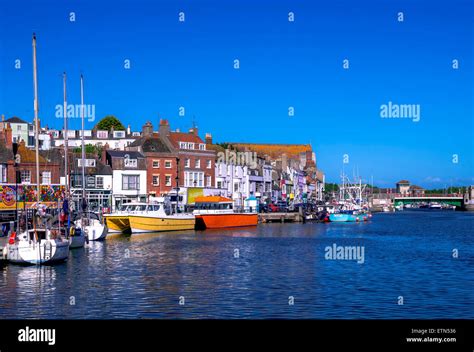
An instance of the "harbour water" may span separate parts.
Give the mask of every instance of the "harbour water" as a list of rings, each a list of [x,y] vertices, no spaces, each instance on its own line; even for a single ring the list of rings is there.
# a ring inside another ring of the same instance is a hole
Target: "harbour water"
[[[396,319],[474,318],[474,213],[446,211],[406,211],[398,213],[376,213],[372,221],[365,223],[348,223],[264,224],[251,228],[143,235],[135,237],[116,236],[107,238],[106,242],[91,242],[88,248],[72,250],[67,263],[50,267],[25,267],[8,265],[0,269],[0,318],[98,319],[131,318],[289,318],[341,319],[364,318]],[[364,261],[326,259],[327,247],[338,246],[358,246],[363,249]]]

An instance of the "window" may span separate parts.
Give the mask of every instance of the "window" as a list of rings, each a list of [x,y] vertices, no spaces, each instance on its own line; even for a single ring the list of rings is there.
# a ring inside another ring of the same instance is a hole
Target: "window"
[[[239,190],[239,184],[238,183],[234,183],[234,192],[238,192]]]
[[[31,172],[28,170],[22,170],[21,173],[21,183],[31,183]]]
[[[104,187],[104,178],[100,176],[97,176],[96,179],[96,188],[101,189],[105,188]]]
[[[96,137],[102,139],[107,139],[108,137],[108,131],[104,130],[98,130],[96,133]]]
[[[166,160],[165,163],[165,168],[171,168],[172,166],[172,164],[170,160]]]
[[[211,176],[206,176],[206,185],[207,187],[211,187],[212,185],[211,181],[211,179],[212,181]]]
[[[125,138],[126,134],[125,136],[125,131],[114,131],[113,133],[113,137],[116,138]]]
[[[133,168],[137,168],[137,163],[138,165],[137,159],[131,159],[128,157],[126,156],[129,154],[126,154],[124,160],[124,166],[127,167]]]
[[[22,129],[21,125],[17,125],[17,131],[21,131]]]
[[[195,162],[195,168],[200,168],[200,159],[196,159]]]
[[[171,186],[171,175],[165,175],[165,186]]]
[[[187,145],[187,143],[183,142],[179,142],[179,148],[182,149],[186,149]]]
[[[186,187],[203,187],[204,185],[204,173],[202,172],[185,172],[184,175],[185,180],[184,181]]]
[[[153,168],[159,168],[160,166],[160,161],[158,160],[153,160],[152,165]]]
[[[51,184],[51,172],[49,171],[43,171],[42,174],[42,184],[49,184],[47,185]]]
[[[217,188],[221,189],[222,187],[223,189],[222,181],[217,181]]]
[[[6,183],[7,181],[7,166],[3,164],[1,164],[0,167],[0,183]]]
[[[185,160],[185,168],[189,168],[190,166],[190,160],[191,159],[187,158]]]
[[[152,178],[152,182],[153,186],[159,186],[159,175],[153,175]]]
[[[194,143],[188,143],[188,149],[194,149],[195,147]]]
[[[199,143],[199,149],[203,151],[206,150],[206,145],[201,143],[200,145]]]
[[[139,175],[123,175],[122,178],[122,189],[125,190],[139,190]]]
[[[211,169],[212,165],[212,161],[211,160],[207,160],[206,163],[206,167],[207,169]]]

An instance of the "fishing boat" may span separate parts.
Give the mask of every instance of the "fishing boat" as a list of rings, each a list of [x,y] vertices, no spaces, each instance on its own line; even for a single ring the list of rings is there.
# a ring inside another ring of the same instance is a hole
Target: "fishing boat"
[[[169,231],[193,230],[195,226],[195,216],[190,213],[172,213],[169,201],[163,197],[158,197],[149,203],[138,204],[135,209],[128,212],[128,219],[132,235],[139,233],[143,233]]]
[[[85,189],[85,154],[84,131],[84,93],[83,76],[81,73],[80,80],[81,110],[82,131],[81,136],[82,181],[82,198],[81,203],[82,211],[79,218],[74,223],[76,227],[81,229],[82,233],[86,236],[89,241],[94,241],[103,240],[106,238],[107,232],[105,225],[97,214],[87,211],[88,207]]]
[[[329,215],[329,221],[334,222],[360,222],[367,221],[369,218],[369,214],[361,213],[362,214],[346,212],[341,212],[339,213],[334,213]]]
[[[195,198],[195,209],[193,213],[196,217],[196,228],[223,228],[249,226],[256,226],[258,222],[258,215],[256,211],[246,211],[240,212],[234,209],[232,199],[219,196],[204,196]]]
[[[6,248],[8,261],[17,264],[31,264],[36,265],[51,264],[64,261],[68,258],[69,250],[69,241],[61,236],[60,229],[52,229],[50,225],[52,219],[52,215],[47,213],[46,206],[40,202],[41,195],[40,188],[39,145],[38,93],[36,54],[36,37],[33,33],[33,70],[34,92],[34,119],[36,175],[36,191],[37,203],[30,208],[35,212],[31,228],[28,228],[28,218],[25,222],[25,230],[17,234],[16,230],[11,233]],[[25,213],[26,218],[28,213]]]

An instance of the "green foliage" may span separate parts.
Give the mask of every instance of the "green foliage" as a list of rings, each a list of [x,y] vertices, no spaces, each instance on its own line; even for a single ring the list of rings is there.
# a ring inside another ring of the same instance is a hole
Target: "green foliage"
[[[86,144],[85,147],[85,153],[88,154],[98,155],[100,158],[101,154],[102,148],[96,145],[88,144]],[[80,147],[75,147],[73,151],[74,153],[78,153],[78,154],[82,152],[82,148]]]
[[[110,131],[113,126],[114,131],[125,130],[125,128],[118,118],[112,115],[108,115],[102,119],[97,123],[96,128],[99,130],[105,130]]]
[[[430,194],[451,194],[456,193],[463,194],[467,191],[467,187],[463,186],[453,186],[455,187],[450,187],[442,189],[437,189],[425,190],[425,194],[427,195]]]
[[[326,193],[328,193],[339,192],[339,188],[338,184],[334,183],[325,183],[324,188]]]

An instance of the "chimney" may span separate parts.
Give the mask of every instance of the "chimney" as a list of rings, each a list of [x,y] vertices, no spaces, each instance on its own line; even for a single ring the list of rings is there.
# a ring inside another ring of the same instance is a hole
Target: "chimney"
[[[7,148],[12,148],[13,137],[12,136],[12,130],[9,122],[8,124],[7,122],[4,134],[5,136],[5,144]]]
[[[109,148],[109,146],[107,142],[102,148],[101,159],[102,163],[107,164],[106,155],[106,153]]]
[[[167,136],[170,134],[170,128],[168,120],[164,119],[160,119],[159,132],[160,135]]]
[[[131,133],[131,129],[130,125],[128,125],[127,130],[127,135],[130,135]]]
[[[212,134],[210,133],[206,133],[205,136],[205,142],[206,144],[210,144],[211,146],[212,142]]]
[[[282,157],[282,169],[285,173],[288,165],[288,161],[287,154],[283,153],[281,159]]]
[[[151,137],[153,134],[153,126],[150,121],[147,121],[142,127],[142,136],[145,137]]]

